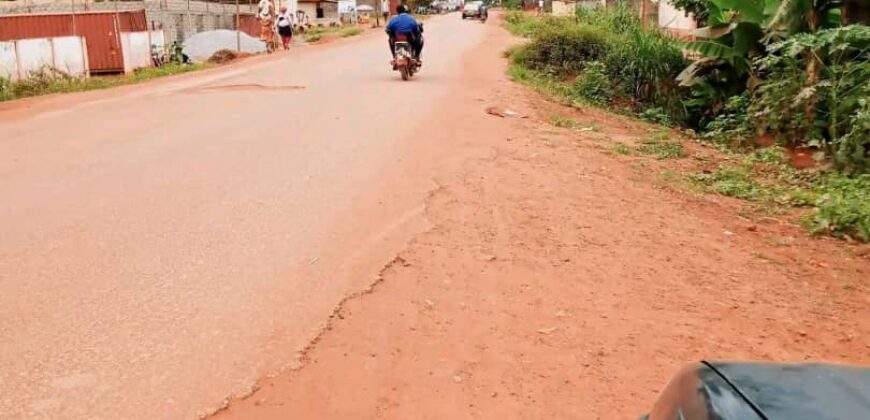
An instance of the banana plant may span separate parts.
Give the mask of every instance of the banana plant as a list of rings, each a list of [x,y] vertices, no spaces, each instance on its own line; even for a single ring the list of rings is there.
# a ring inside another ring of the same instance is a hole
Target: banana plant
[[[766,30],[774,22],[783,4],[792,0],[710,0],[707,5],[708,13],[707,19],[708,25],[693,32],[699,40],[686,43],[687,50],[700,54],[700,58],[696,60],[676,78],[683,86],[691,86],[700,82],[700,77],[713,71],[729,71],[733,72],[730,78],[740,82],[753,78],[751,62],[752,58],[763,53]]]
[[[685,86],[690,86],[698,82],[697,78],[713,68],[729,67],[734,73],[737,79],[748,79],[751,87],[754,79],[751,63],[753,58],[764,54],[764,45],[774,41],[782,40],[795,33],[813,32],[825,27],[839,26],[842,0],[709,0],[707,6],[708,14],[707,18],[708,26],[695,31],[694,34],[699,40],[687,43],[686,48],[702,56],[678,75],[678,81]]]

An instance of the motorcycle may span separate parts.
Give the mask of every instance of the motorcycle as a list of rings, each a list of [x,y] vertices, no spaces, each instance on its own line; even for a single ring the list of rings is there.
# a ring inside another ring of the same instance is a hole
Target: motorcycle
[[[407,37],[402,34],[397,35],[394,43],[395,53],[395,59],[393,63],[394,69],[400,72],[402,79],[405,81],[409,80],[419,69],[419,62],[414,55],[412,46]]]

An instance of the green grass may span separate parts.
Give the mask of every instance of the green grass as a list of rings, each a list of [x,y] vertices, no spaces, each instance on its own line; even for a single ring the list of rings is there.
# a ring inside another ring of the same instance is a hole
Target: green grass
[[[572,129],[576,129],[580,128],[580,124],[576,121],[570,118],[567,118],[560,115],[553,116],[553,123],[556,127]]]
[[[56,93],[68,93],[103,89],[136,83],[157,78],[200,70],[210,66],[206,64],[167,64],[158,68],[149,68],[138,70],[130,75],[93,77],[88,78],[72,76],[54,69],[47,68],[31,73],[29,78],[14,82],[0,81],[0,101],[18,99]]]
[[[683,69],[682,56],[669,39],[632,29],[633,17],[621,23],[628,14],[593,14],[579,19],[580,23],[606,29],[628,24],[626,31],[609,30],[614,41],[606,43],[605,55],[597,59],[606,65],[606,71],[593,67],[594,58],[578,64],[576,51],[541,35],[557,31],[567,32],[566,25],[578,25],[573,19],[534,18],[519,12],[509,12],[505,18],[505,26],[515,34],[530,38],[531,42],[504,52],[511,61],[508,73],[512,80],[522,83],[566,105],[579,106],[591,104],[619,114],[628,115],[656,124],[668,126],[680,125],[683,115],[673,110],[680,107],[678,92],[672,87],[674,68]],[[789,213],[793,208],[813,208],[804,220],[807,230],[870,243],[870,175],[848,177],[831,170],[797,170],[790,166],[782,150],[774,147],[752,151],[728,149],[720,144],[718,148],[726,157],[726,161],[712,170],[673,178],[669,172],[662,176],[664,181],[688,180],[697,190],[733,197],[751,202],[750,215]],[[663,160],[681,158],[687,155],[681,142],[669,140],[668,130],[656,130],[633,149],[620,143],[611,146],[605,152],[626,155],[633,152]],[[593,100],[600,90],[608,93],[600,96],[607,98],[622,95],[631,102],[631,106],[618,106],[620,102]],[[577,122],[557,115],[552,124],[560,127],[578,129]],[[565,75],[545,66],[535,66],[541,56],[558,68],[572,70]],[[712,159],[695,156],[698,161],[709,165]],[[604,18],[620,18],[609,22],[595,22]],[[606,81],[598,76],[615,77]],[[645,90],[640,97],[635,93]]]
[[[693,174],[690,178],[705,190],[719,194],[751,201],[761,201],[768,200],[774,195],[772,191],[758,183],[753,177],[752,168],[750,165],[726,165],[711,173],[705,173]]]
[[[669,133],[665,130],[655,130],[650,134],[648,138],[639,144],[636,148],[638,152],[645,155],[652,156],[660,160],[681,158],[686,156],[685,150],[680,142],[675,142],[669,141]]]
[[[815,203],[816,208],[808,217],[807,222],[811,230],[816,233],[827,233],[839,237],[870,242],[870,173],[850,178],[837,174],[831,176],[822,183],[819,196]]]
[[[336,34],[341,37],[350,37],[359,35],[364,31],[361,27],[353,25],[354,26],[330,26],[314,27],[307,30],[306,31],[303,36],[306,42],[314,43],[320,40],[325,36],[329,34]]]
[[[511,11],[506,14],[504,19],[506,27],[512,34],[523,37],[530,37],[543,28],[546,24],[542,19],[527,17],[523,11]]]
[[[622,143],[617,143],[611,147],[611,151],[614,153],[622,155],[629,155],[631,154],[631,150],[626,144]]]
[[[341,37],[350,37],[359,35],[363,32],[362,28],[361,28],[357,26],[352,26],[344,28],[339,32],[339,33]]]
[[[714,172],[693,174],[688,177],[694,184],[705,191],[749,201],[754,203],[755,208],[770,213],[784,213],[790,208],[810,207],[814,209],[803,218],[803,225],[813,233],[825,234],[857,241],[870,242],[870,174],[848,177],[833,171],[800,171],[790,167],[781,148],[766,148],[747,155],[734,155]]]

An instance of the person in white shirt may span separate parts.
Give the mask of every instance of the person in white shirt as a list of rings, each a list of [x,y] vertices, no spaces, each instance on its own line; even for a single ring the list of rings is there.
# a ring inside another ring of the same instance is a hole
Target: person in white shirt
[[[276,18],[276,28],[278,33],[281,38],[283,47],[286,51],[288,49],[293,35],[293,28],[292,15],[288,12],[288,8],[286,6],[282,6],[279,13]]]
[[[537,9],[538,15],[542,15],[544,12],[544,7],[545,5],[544,0],[538,0],[538,11]]]

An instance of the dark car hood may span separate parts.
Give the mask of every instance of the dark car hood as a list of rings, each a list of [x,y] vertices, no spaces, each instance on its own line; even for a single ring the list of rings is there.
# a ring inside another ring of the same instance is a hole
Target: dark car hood
[[[752,404],[769,420],[861,420],[870,419],[870,368],[825,364],[792,364],[705,362],[730,383],[746,400]]]

